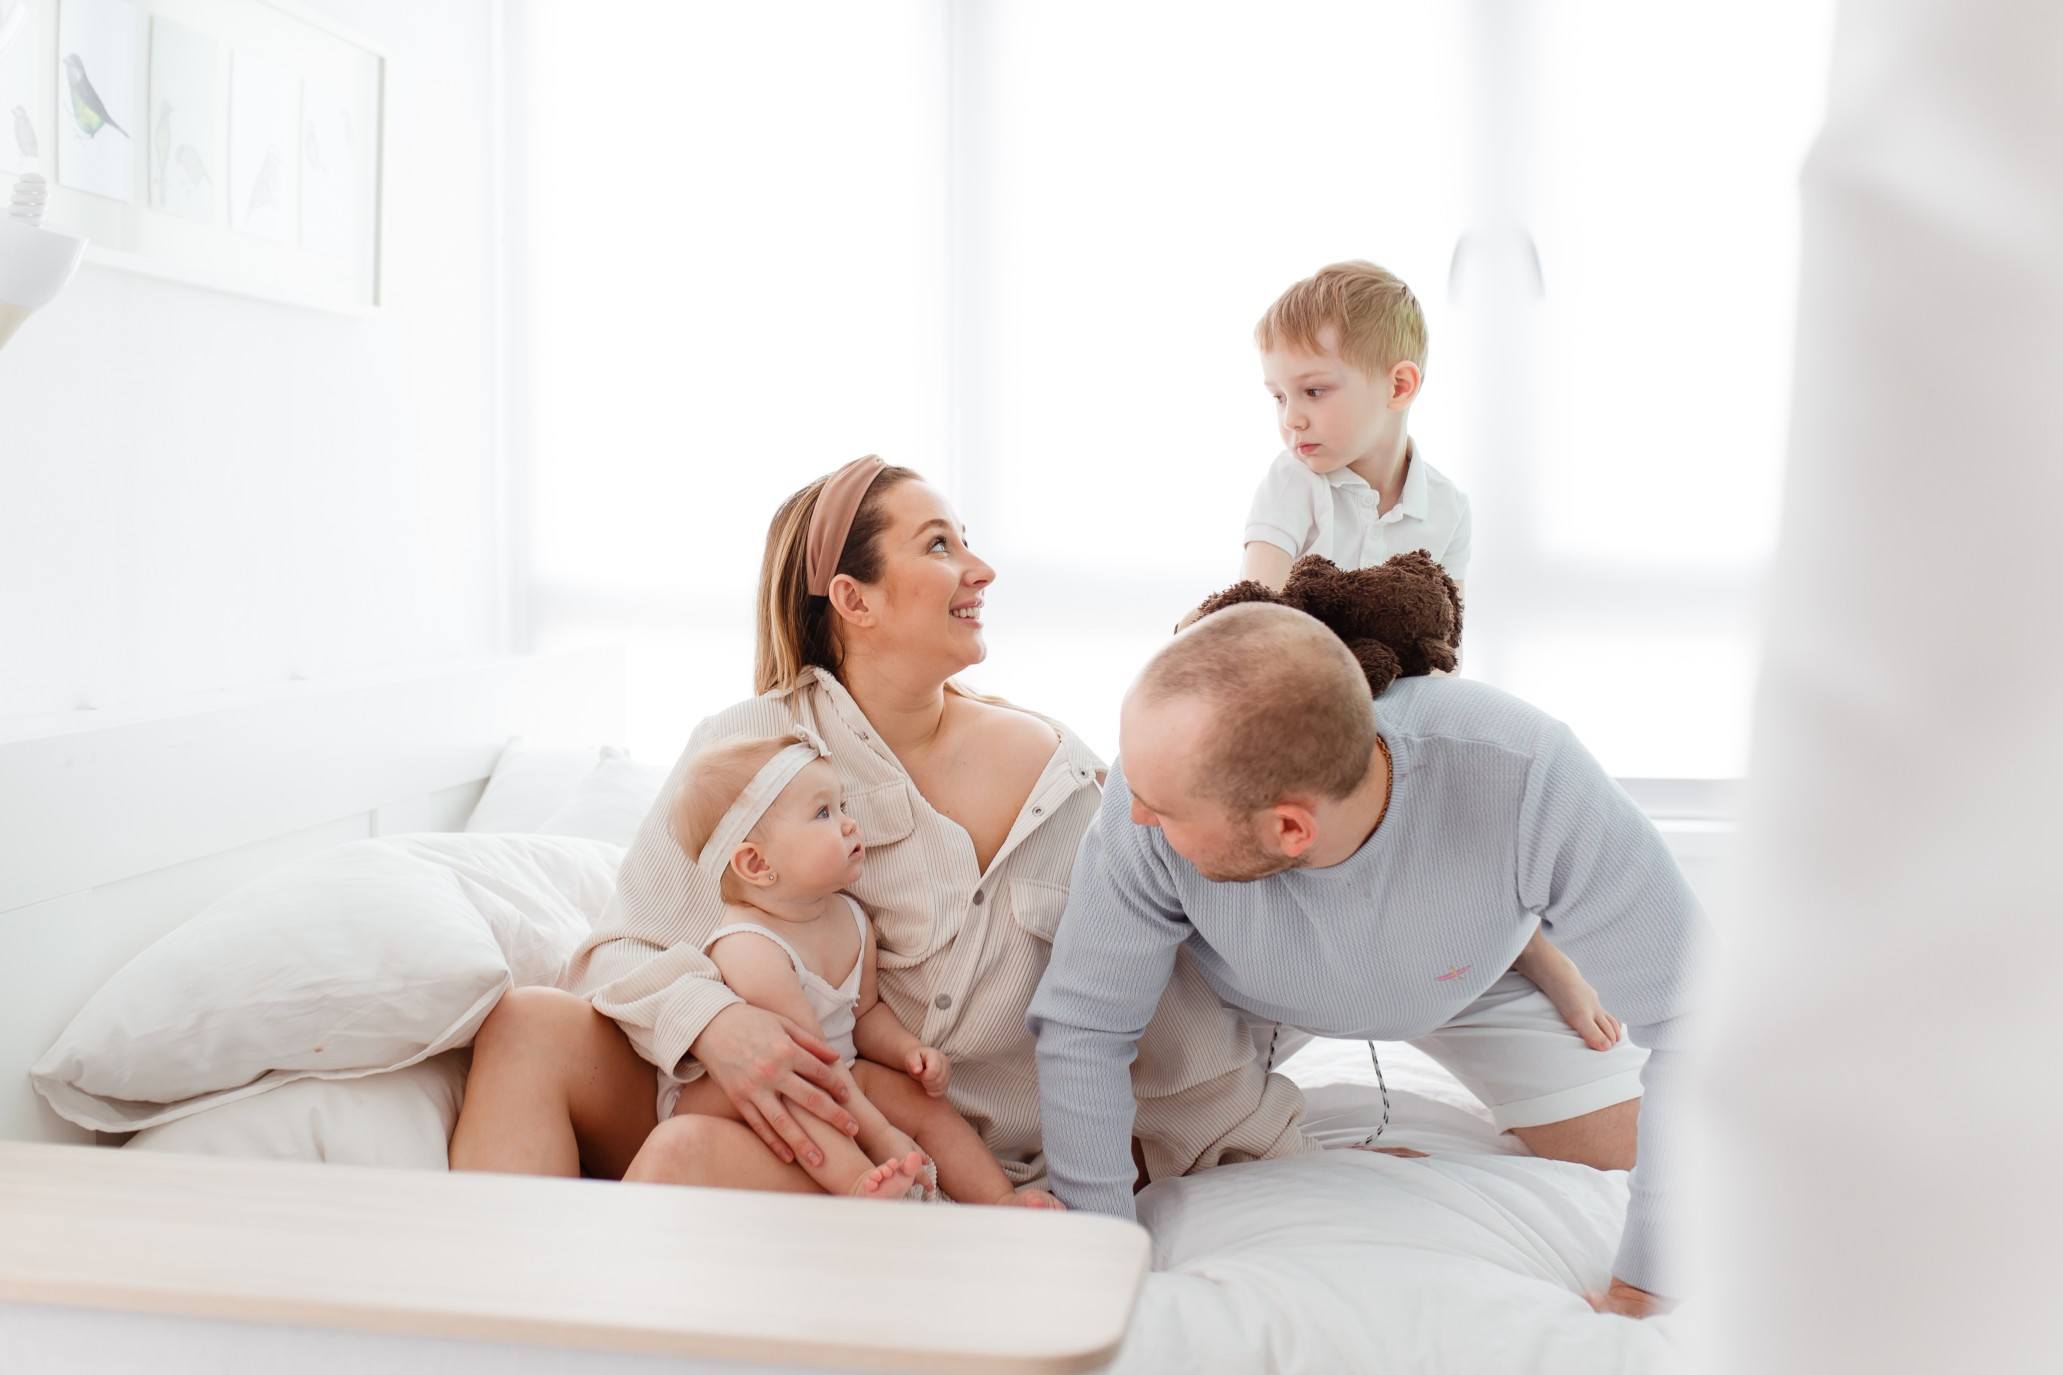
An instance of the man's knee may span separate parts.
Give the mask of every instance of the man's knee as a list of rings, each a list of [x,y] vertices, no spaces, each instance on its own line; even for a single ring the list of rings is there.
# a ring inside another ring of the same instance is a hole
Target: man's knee
[[[1635,1163],[1640,1099],[1634,1098],[1578,1117],[1537,1126],[1511,1129],[1512,1133],[1536,1156],[1588,1165],[1599,1170],[1632,1169]]]

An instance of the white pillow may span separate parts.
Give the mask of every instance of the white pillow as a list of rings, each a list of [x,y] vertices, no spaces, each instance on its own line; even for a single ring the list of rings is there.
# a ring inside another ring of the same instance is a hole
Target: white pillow
[[[132,1132],[307,1078],[348,1078],[403,1067],[466,1044],[506,987],[552,983],[610,896],[623,851],[604,842],[528,835],[423,834],[352,843],[280,869],[220,899],[137,955],[97,992],[30,1073],[36,1088],[62,1117],[93,1130]]]
[[[572,796],[536,827],[539,832],[586,837],[628,846],[656,802],[669,772],[665,766],[638,763],[621,749],[603,747],[600,760],[575,789]]]
[[[537,832],[545,829],[542,823],[572,797],[602,758],[603,751],[593,746],[574,748],[539,748],[516,736],[509,741],[495,765],[481,797],[465,824],[466,832]]]
[[[452,1050],[403,1069],[346,1080],[306,1079],[139,1131],[127,1144],[128,1149],[386,1167],[442,1170],[448,1168],[448,1144],[458,1116],[470,1051]]]

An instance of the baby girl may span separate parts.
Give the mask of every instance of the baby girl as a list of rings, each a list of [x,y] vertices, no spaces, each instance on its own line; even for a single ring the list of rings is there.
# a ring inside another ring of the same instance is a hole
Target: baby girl
[[[671,834],[687,856],[720,886],[727,914],[703,943],[729,987],[745,1000],[816,1033],[841,1053],[850,1096],[845,1104],[860,1126],[855,1141],[806,1114],[797,1114],[824,1154],[823,1164],[803,1167],[826,1193],[879,1199],[932,1198],[941,1190],[954,1201],[1059,1208],[1059,1202],[1041,1189],[1016,1190],[978,1135],[945,1098],[952,1067],[945,1053],[920,1043],[876,994],[876,942],[863,908],[843,891],[859,879],[865,849],[857,825],[845,812],[839,780],[818,737],[799,727],[791,736],[725,741],[692,760],[668,816]],[[738,1119],[725,1093],[705,1075],[683,1086],[674,1112]],[[865,1091],[850,1071],[860,1056],[868,1062]]]

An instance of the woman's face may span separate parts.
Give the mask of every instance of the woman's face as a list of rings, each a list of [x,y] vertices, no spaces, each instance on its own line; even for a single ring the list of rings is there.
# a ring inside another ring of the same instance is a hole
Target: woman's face
[[[987,657],[981,616],[985,591],[996,575],[966,544],[963,525],[935,488],[911,479],[895,485],[881,496],[886,523],[877,541],[882,563],[879,580],[858,588],[865,614],[845,613],[844,640],[848,653],[926,664],[945,678]]]

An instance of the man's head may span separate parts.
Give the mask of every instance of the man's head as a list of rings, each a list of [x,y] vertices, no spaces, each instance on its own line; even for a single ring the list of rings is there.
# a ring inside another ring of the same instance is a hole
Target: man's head
[[[1198,622],[1155,655],[1132,686],[1122,708],[1120,750],[1135,823],[1159,827],[1170,845],[1209,880],[1245,881],[1307,864],[1323,838],[1342,839],[1379,747],[1366,676],[1342,643],[1319,620],[1285,607],[1255,604],[1228,608]]]
[[[1257,324],[1255,335],[1262,358],[1264,384],[1276,403],[1279,434],[1284,444],[1315,472],[1326,474],[1395,446],[1421,385],[1427,350],[1427,327],[1418,302],[1403,281],[1374,264],[1359,260],[1331,265],[1286,289]]]

